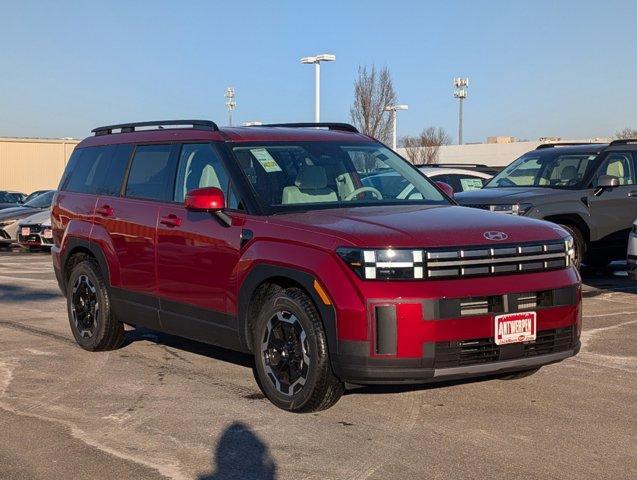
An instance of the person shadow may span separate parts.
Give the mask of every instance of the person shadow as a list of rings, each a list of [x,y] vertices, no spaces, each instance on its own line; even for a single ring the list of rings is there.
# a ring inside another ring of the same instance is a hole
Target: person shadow
[[[247,425],[240,422],[234,422],[224,431],[218,443],[215,455],[216,459],[215,471],[209,474],[200,475],[197,480],[275,480],[277,476],[276,464],[270,454],[267,445],[256,436]]]

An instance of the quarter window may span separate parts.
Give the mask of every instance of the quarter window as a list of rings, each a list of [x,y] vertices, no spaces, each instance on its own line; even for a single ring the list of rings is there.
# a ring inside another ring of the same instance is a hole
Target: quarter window
[[[100,147],[90,147],[78,150],[73,154],[66,169],[66,173],[63,182],[62,189],[72,192],[83,193],[96,193],[103,180],[115,148],[114,146],[104,146]]]
[[[155,200],[162,200],[169,201],[173,198],[171,192],[174,179],[174,171],[175,167],[172,157],[173,145],[144,145],[136,148],[129,172],[126,190],[126,196],[135,198]]]

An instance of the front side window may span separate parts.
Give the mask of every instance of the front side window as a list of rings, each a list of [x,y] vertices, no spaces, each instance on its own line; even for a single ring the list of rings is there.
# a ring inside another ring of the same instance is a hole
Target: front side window
[[[173,145],[144,145],[137,147],[131,164],[125,193],[127,197],[143,199],[171,201],[173,196],[172,189],[175,167],[172,157]]]
[[[233,148],[234,155],[248,180],[259,202],[268,211],[281,212],[299,209],[335,208],[361,206],[403,204],[447,205],[448,201],[422,174],[390,150],[380,144],[340,144],[336,142],[299,142],[250,145],[239,144]],[[402,194],[407,190],[412,193],[408,195]]]
[[[218,156],[211,144],[184,144],[181,150],[177,178],[175,188],[174,200],[178,202],[183,202],[187,193],[195,189],[209,187],[216,187],[222,190],[227,199],[228,197],[229,177]]]
[[[601,166],[595,175],[593,182],[593,186],[601,175],[607,175],[615,177],[619,180],[619,185],[630,185],[635,184],[635,176],[634,165],[631,153],[610,153]]]
[[[530,153],[519,158],[492,179],[486,184],[484,188],[511,187],[537,187],[560,188],[573,188],[581,186],[582,181],[597,156],[596,154],[567,154],[555,156],[541,156],[534,153]]]

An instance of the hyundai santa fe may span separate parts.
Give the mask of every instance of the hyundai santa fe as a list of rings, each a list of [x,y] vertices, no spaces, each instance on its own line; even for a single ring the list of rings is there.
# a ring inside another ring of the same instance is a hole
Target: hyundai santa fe
[[[520,375],[577,354],[580,346],[581,314],[580,276],[572,265],[573,239],[564,229],[552,223],[459,207],[440,188],[386,146],[346,124],[287,124],[221,129],[214,123],[200,119],[101,126],[77,146],[69,161],[52,208],[53,262],[58,282],[67,299],[70,327],[79,346],[90,351],[116,349],[124,342],[124,325],[149,328],[252,354],[257,381],[264,394],[278,407],[295,412],[317,411],[332,406],[341,396],[346,384],[414,384],[502,373]],[[415,190],[407,199],[362,181],[372,174],[390,171],[404,178]]]

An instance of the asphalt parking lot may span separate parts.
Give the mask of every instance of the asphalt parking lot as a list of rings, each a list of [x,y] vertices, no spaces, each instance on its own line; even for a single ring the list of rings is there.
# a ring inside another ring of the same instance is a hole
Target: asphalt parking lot
[[[0,478],[24,479],[87,478],[258,479],[523,478],[637,478],[637,419],[637,283],[631,282],[618,265],[606,272],[585,272],[583,351],[576,357],[519,380],[494,379],[416,388],[361,388],[350,392],[328,411],[306,416],[280,411],[263,398],[253,379],[250,357],[148,331],[130,331],[127,345],[117,351],[91,354],[80,349],[73,341],[67,322],[65,301],[58,292],[48,254],[0,251]]]

